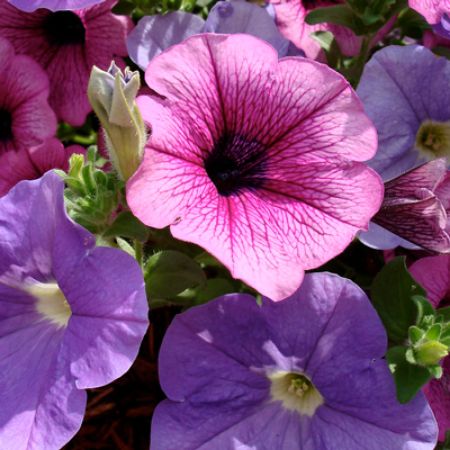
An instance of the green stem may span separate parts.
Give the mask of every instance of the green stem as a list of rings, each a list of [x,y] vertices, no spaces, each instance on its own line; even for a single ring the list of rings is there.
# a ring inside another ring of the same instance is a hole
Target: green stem
[[[143,243],[136,239],[134,242],[135,257],[137,261],[141,268],[143,268]]]

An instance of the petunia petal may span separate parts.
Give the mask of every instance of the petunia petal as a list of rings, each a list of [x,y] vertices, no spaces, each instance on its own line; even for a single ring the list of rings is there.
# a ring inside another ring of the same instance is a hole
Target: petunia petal
[[[205,21],[197,15],[180,11],[176,11],[164,15],[144,16],[127,37],[127,46],[130,58],[142,69],[146,70],[150,60],[167,48],[171,46],[179,43],[188,37],[200,33],[204,30]]]

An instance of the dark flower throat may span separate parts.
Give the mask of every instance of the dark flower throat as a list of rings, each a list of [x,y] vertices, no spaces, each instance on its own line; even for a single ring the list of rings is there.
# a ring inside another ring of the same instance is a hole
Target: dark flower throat
[[[83,44],[85,41],[85,28],[79,16],[71,11],[56,11],[58,12],[51,13],[45,18],[43,26],[48,42],[52,45],[62,46],[66,45]]]
[[[11,113],[7,110],[2,108],[0,108],[0,142],[5,142],[11,140],[13,136],[12,127],[12,117]]]
[[[209,177],[216,187],[220,195],[225,196],[229,196],[237,194],[243,189],[250,189],[260,187],[264,181],[265,164],[263,160],[265,149],[263,145],[254,139],[251,140],[241,135],[225,133],[217,140],[213,148],[204,161],[204,167]]]

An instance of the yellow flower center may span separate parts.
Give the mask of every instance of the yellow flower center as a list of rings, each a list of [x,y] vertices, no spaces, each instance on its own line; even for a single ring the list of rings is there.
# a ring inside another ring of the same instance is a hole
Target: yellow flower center
[[[70,306],[57,283],[34,283],[26,288],[26,291],[31,295],[37,299],[36,306],[36,310],[46,319],[50,321],[58,327],[65,327],[67,325],[72,313]]]
[[[442,122],[427,120],[421,124],[416,136],[416,147],[423,156],[430,160],[440,157],[445,157],[450,160],[450,122]]]
[[[289,410],[296,411],[300,414],[312,417],[318,407],[324,403],[323,397],[306,375],[292,372],[277,372],[269,376],[271,383],[271,396],[274,401],[281,401],[284,407]]]

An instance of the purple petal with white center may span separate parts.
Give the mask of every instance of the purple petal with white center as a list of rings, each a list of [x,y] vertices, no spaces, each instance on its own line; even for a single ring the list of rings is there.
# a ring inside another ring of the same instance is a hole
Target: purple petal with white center
[[[70,220],[65,212],[63,200],[64,182],[56,174],[49,172],[38,180],[21,182],[0,200],[0,400],[2,407],[0,413],[0,448],[17,448],[31,450],[61,448],[76,432],[81,425],[87,396],[81,388],[98,386],[109,383],[128,370],[135,357],[148,324],[147,309],[142,273],[133,258],[116,249],[95,248],[95,239],[90,233]],[[56,296],[48,297],[49,290]]]
[[[369,218],[379,209],[383,188],[378,176],[360,162],[374,155],[376,144],[376,135],[356,96],[344,79],[323,65],[301,58],[284,58],[279,61],[275,50],[266,43],[248,35],[219,35],[206,34],[192,37],[151,61],[146,74],[147,83],[160,97],[143,96],[137,99],[144,119],[152,129],[142,165],[127,185],[128,203],[135,214],[146,224],[158,228],[170,225],[173,236],[200,245],[220,259],[236,278],[240,278],[274,300],[280,300],[294,292],[301,282],[303,270],[317,266],[344,250],[359,230],[366,228]]]
[[[153,417],[151,442],[153,450],[232,449],[290,450],[294,448],[328,450],[339,448],[358,450],[362,448],[392,450],[432,450],[437,438],[437,427],[429,407],[421,394],[407,405],[400,405],[396,399],[394,384],[383,356],[386,350],[386,335],[380,320],[363,291],[350,281],[331,274],[315,273],[307,275],[301,288],[291,297],[277,303],[264,299],[260,307],[252,297],[240,294],[228,295],[187,311],[175,318],[164,337],[159,360],[160,380],[168,398],[157,407]],[[305,373],[323,396],[323,403],[311,417],[286,409],[283,403],[271,397],[269,375],[281,371]]]
[[[376,52],[365,67],[357,92],[363,103],[366,111],[378,130],[379,142],[378,152],[369,163],[385,180],[393,178],[427,161],[416,147],[416,135],[422,123],[426,120],[445,122],[450,120],[450,90],[446,88],[450,83],[450,62],[445,58],[439,58],[426,48],[414,45],[406,46],[390,46]]]
[[[221,33],[226,34],[245,33],[263,39],[272,45],[277,51],[280,57],[286,56],[288,52],[290,42],[281,35],[273,19],[265,9],[256,4],[249,3],[242,0],[225,0],[216,3],[209,13],[205,25],[205,32]]]
[[[151,59],[169,47],[176,44],[193,35],[203,32],[205,24],[205,21],[197,15],[180,11],[176,11],[165,15],[145,16],[140,20],[135,28],[130,33],[127,38],[127,47],[130,57],[141,69],[145,70]]]

